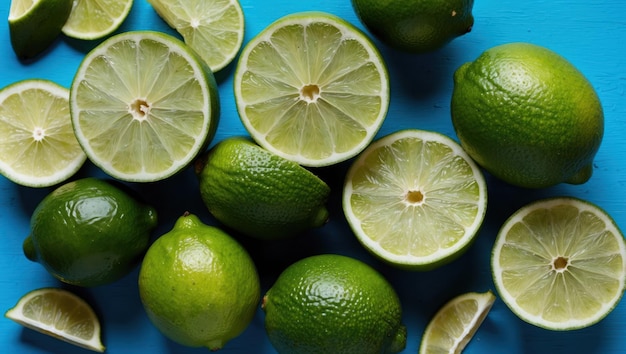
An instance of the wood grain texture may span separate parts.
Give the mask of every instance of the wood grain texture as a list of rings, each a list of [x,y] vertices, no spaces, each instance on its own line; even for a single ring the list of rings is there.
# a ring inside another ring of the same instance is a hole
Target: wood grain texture
[[[473,60],[484,50],[502,43],[522,41],[543,45],[561,54],[579,68],[597,90],[605,109],[606,129],[604,139],[595,161],[594,174],[590,181],[580,186],[562,185],[543,190],[526,190],[513,187],[487,176],[490,194],[487,218],[477,241],[464,256],[451,264],[430,272],[418,273],[395,270],[377,261],[364,251],[353,236],[342,215],[340,194],[347,163],[315,171],[332,187],[334,193],[329,202],[332,220],[329,224],[296,240],[268,244],[241,238],[241,242],[250,250],[262,276],[263,290],[269,288],[282,269],[294,261],[308,255],[328,252],[344,254],[364,260],[383,273],[399,292],[404,308],[404,320],[410,330],[405,353],[416,353],[423,330],[431,316],[449,299],[463,292],[493,290],[489,263],[490,251],[499,227],[509,215],[526,203],[544,197],[560,195],[576,196],[594,202],[609,212],[622,229],[626,229],[626,169],[623,162],[626,157],[626,66],[624,51],[626,40],[626,1],[550,0],[504,1],[500,0],[476,0],[474,7],[475,23],[473,31],[436,52],[418,56],[398,53],[377,42],[388,65],[391,79],[392,98],[388,116],[378,136],[382,136],[400,129],[413,128],[435,130],[456,138],[450,121],[450,101],[453,73],[462,63]],[[550,332],[529,325],[516,318],[501,301],[497,300],[491,312],[464,353],[548,354],[556,352],[610,354],[626,353],[626,302],[622,301],[615,311],[596,326],[573,332]],[[112,285],[89,289],[71,288],[93,305],[103,321],[104,342],[111,354],[149,353],[154,354],[181,353],[206,353],[205,349],[184,348],[164,338],[148,321],[138,297],[136,271]],[[29,218],[36,205],[51,189],[39,190],[17,186],[0,176],[0,312],[11,308],[20,296],[33,289],[46,286],[63,286],[46,273],[40,265],[27,261],[21,252],[21,245],[29,230]],[[77,41],[62,37],[41,57],[30,63],[17,62],[10,45],[7,21],[0,24],[0,87],[28,78],[46,78],[68,87],[84,54],[98,43]],[[163,182],[131,186],[158,208],[160,224],[155,237],[169,230],[178,216],[187,211],[197,214],[207,223],[215,223],[200,201],[196,178],[189,171]],[[363,29],[353,11],[349,0],[322,0],[311,2],[287,0],[241,0],[246,18],[246,42],[277,18],[293,12],[312,10],[326,11],[340,16]],[[36,354],[49,353],[81,353],[85,351],[25,329],[7,319],[0,319],[0,347],[4,353]],[[229,343],[221,353],[274,353],[263,329],[263,314],[261,309],[245,333]],[[215,141],[234,135],[246,135],[234,105],[231,70],[219,82],[223,113]],[[120,30],[149,29],[173,33],[156,14],[146,0],[136,0],[132,12]],[[105,176],[97,168],[88,163],[77,176]],[[9,0],[0,4],[0,18],[8,18]]]

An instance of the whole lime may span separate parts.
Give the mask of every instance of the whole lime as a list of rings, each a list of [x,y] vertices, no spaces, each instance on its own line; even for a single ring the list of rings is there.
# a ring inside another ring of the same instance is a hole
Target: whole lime
[[[219,350],[230,340],[239,335],[251,322],[260,300],[260,281],[253,261],[245,249],[234,239],[219,229],[205,224],[195,215],[186,213],[178,219],[171,230],[157,239],[150,247],[142,263],[138,279],[140,297],[148,316],[157,329],[170,339],[182,345],[194,347],[206,347],[212,350]]]
[[[352,5],[359,19],[372,34],[384,43],[396,49],[408,52],[419,53],[433,51],[443,46],[455,38],[470,32],[474,24],[474,18],[472,12],[474,0],[352,0]]]
[[[562,56],[544,47],[527,43],[508,43],[486,50],[475,61],[464,64],[455,71],[451,108],[452,122],[461,144],[471,157],[493,175],[513,185],[529,188],[544,188],[564,182],[575,184],[585,183],[591,176],[593,159],[600,146],[604,129],[604,116],[600,100],[593,87],[581,72]]]
[[[264,297],[262,307],[265,313],[265,325],[270,341],[278,352],[296,354],[310,353],[361,354],[396,353],[402,351],[406,344],[406,328],[401,322],[402,313],[399,298],[389,282],[379,273],[368,265],[358,260],[341,255],[325,254],[305,258],[291,265],[283,271]]]
[[[201,197],[211,214],[225,225],[246,235],[262,239],[274,239],[290,237],[309,229],[321,226],[328,220],[328,211],[325,205],[330,189],[325,182],[308,170],[294,162],[274,154],[264,149],[244,137],[231,137],[222,141],[197,160],[196,169],[200,184]]]
[[[153,207],[138,201],[126,191],[104,180],[93,178],[85,178],[66,183],[59,187],[45,197],[35,209],[31,218],[31,233],[24,241],[23,250],[27,258],[40,263],[55,277],[66,283],[88,287],[107,284],[119,279],[128,273],[138,265],[149,245],[150,233],[157,225],[157,213]]]

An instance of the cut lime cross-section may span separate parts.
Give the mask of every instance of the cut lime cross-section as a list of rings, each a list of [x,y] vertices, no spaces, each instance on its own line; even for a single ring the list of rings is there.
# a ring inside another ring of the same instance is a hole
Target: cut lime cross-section
[[[90,305],[73,293],[63,289],[53,288],[42,288],[28,293],[21,298],[16,305],[5,313],[6,317],[26,327],[89,350],[104,353],[105,349],[100,338],[100,325],[99,320]]]
[[[244,38],[244,16],[239,0],[147,0],[168,25],[180,33],[188,46],[195,50],[198,54],[214,72],[221,70],[233,61],[240,49]]]
[[[507,220],[499,232],[492,252],[492,268],[494,280],[500,296],[510,309],[524,321],[546,329],[567,330],[587,327],[598,322],[612,311],[623,295],[626,281],[626,245],[623,234],[609,215],[597,206],[586,201],[570,197],[557,197],[537,201],[522,207]]]
[[[434,268],[450,261],[466,250],[477,234],[485,215],[487,203],[487,190],[483,175],[477,166],[457,143],[448,137],[438,133],[419,130],[404,130],[386,136],[371,144],[356,160],[348,171],[343,193],[343,206],[346,217],[358,239],[370,252],[388,262],[399,267],[422,270]]]
[[[380,54],[370,40],[354,26],[335,16],[318,12],[306,12],[288,15],[271,24],[247,44],[243,50],[237,66],[234,81],[234,92],[240,117],[245,127],[257,143],[276,154],[306,166],[327,166],[349,159],[363,150],[372,140],[382,124],[387,112],[389,101],[389,81],[386,67]]]
[[[134,0],[73,0],[73,6],[69,17],[61,30],[66,36],[78,39],[87,40],[93,40],[105,37],[118,29],[128,16],[133,4]]]
[[[46,187],[61,183],[76,173],[86,160],[86,156],[74,135],[69,108],[69,90],[50,81],[30,79],[11,84],[0,91],[0,173],[17,184],[32,187]]]
[[[76,136],[90,160],[111,176],[125,181],[146,182],[162,180],[184,169],[210,141],[214,135],[219,115],[219,102],[216,84],[212,72],[183,42],[167,34],[145,31],[135,31],[113,36],[88,53],[77,71],[70,92],[71,114]]]

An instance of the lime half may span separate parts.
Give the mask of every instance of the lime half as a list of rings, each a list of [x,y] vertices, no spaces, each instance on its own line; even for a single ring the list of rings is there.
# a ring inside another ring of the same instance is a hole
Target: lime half
[[[492,266],[494,281],[502,299],[522,320],[543,328],[555,330],[567,330],[587,327],[601,320],[615,307],[623,295],[626,278],[626,247],[622,233],[609,215],[598,207],[583,200],[567,197],[558,197],[535,202],[521,208],[508,219],[499,232],[493,249]]]
[[[243,124],[257,143],[278,155],[306,166],[327,166],[349,159],[363,150],[372,140],[382,124],[387,112],[389,101],[389,81],[386,67],[381,56],[369,38],[352,25],[333,15],[317,12],[306,12],[289,15],[278,20],[265,29],[247,44],[243,50],[237,66],[234,81],[234,91],[238,110]]]
[[[343,207],[346,218],[360,242],[371,252],[393,265],[414,269],[430,269],[451,261],[466,249],[477,234],[485,215],[487,203],[487,190],[484,178],[477,166],[455,141],[439,133],[417,130],[404,130],[386,136],[373,143],[360,155],[349,169],[343,191]]]
[[[143,182],[160,180],[170,176],[185,168],[210,141],[214,135],[219,115],[219,101],[215,80],[211,71],[183,42],[167,34],[145,31],[123,33],[109,38],[87,54],[76,73],[70,92],[71,112],[75,133],[90,160],[110,175],[121,180]]]
[[[73,0],[73,6],[69,16],[61,31],[68,37],[85,40],[93,40],[102,38],[114,32],[122,24],[129,14],[133,4],[133,0]]]
[[[42,288],[28,293],[21,298],[16,305],[5,313],[6,317],[26,327],[89,350],[100,352],[105,352],[105,347],[101,344],[100,333],[100,323],[92,308],[82,299],[76,295],[66,290],[55,288]]]
[[[457,296],[444,305],[435,315],[431,320],[425,330],[421,343],[419,351],[420,354],[460,354],[472,338],[488,314],[496,298],[490,290],[484,293],[470,292]]]
[[[0,173],[17,184],[32,187],[45,187],[54,185],[64,181],[76,173],[86,160],[86,156],[74,135],[72,128],[69,106],[69,90],[50,81],[33,79],[21,81],[10,85],[0,91]]]
[[[196,51],[200,56],[215,73],[233,61],[240,49],[244,38],[244,16],[239,0],[147,0],[153,7],[165,22],[181,34],[186,44]]]

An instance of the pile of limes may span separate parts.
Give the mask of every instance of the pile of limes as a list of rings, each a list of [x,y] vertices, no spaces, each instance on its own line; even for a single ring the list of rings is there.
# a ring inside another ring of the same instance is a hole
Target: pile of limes
[[[343,19],[322,11],[288,14],[269,25],[244,46],[244,14],[238,0],[149,0],[152,7],[184,40],[150,30],[115,33],[130,11],[133,0],[102,0],[108,11],[100,11],[87,0],[12,0],[9,21],[12,44],[18,58],[34,60],[61,34],[84,40],[108,37],[85,55],[68,90],[45,80],[25,80],[0,90],[0,172],[15,183],[31,187],[58,187],[37,206],[23,248],[26,258],[41,263],[57,280],[77,286],[92,287],[113,283],[140,265],[137,288],[149,319],[166,336],[183,345],[217,350],[246,330],[260,305],[264,312],[267,335],[277,351],[287,353],[396,353],[405,349],[407,333],[402,321],[402,306],[393,286],[374,267],[344,255],[326,254],[301,259],[285,269],[262,298],[258,268],[238,237],[249,237],[261,242],[298,237],[327,223],[330,187],[320,176],[321,168],[347,163],[341,202],[346,220],[360,244],[379,260],[398,268],[426,271],[450,262],[467,250],[479,234],[487,211],[488,187],[482,171],[521,188],[544,188],[564,183],[582,184],[591,177],[593,159],[603,138],[604,116],[598,96],[583,74],[564,58],[546,48],[527,43],[509,43],[485,50],[476,60],[457,68],[451,100],[451,121],[459,141],[437,132],[407,128],[375,139],[387,115],[391,90],[386,63],[369,35]],[[528,204],[502,224],[493,248],[491,263],[496,290],[506,304],[524,321],[552,330],[583,328],[602,320],[620,301],[626,282],[626,243],[617,225],[602,208],[577,198],[559,197]],[[353,9],[371,34],[393,48],[413,52],[433,51],[472,29],[472,0],[436,2],[413,0],[391,4],[372,0],[352,0]],[[6,315],[15,321],[89,349],[103,352],[98,319],[87,303],[65,289],[38,289],[24,296]],[[157,225],[156,208],[143,202],[127,182],[157,182],[192,167],[199,179],[198,193],[218,226],[209,226],[201,216],[184,213],[168,232],[150,240]],[[426,328],[419,353],[462,351],[489,312],[496,296],[489,292],[460,294],[439,310]],[[234,94],[237,110],[249,137],[229,137],[211,146],[220,118],[220,99],[214,74],[234,62]],[[87,158],[112,178],[107,181],[95,178],[71,179]],[[49,318],[61,319],[73,307],[83,308],[81,331],[72,331]]]

